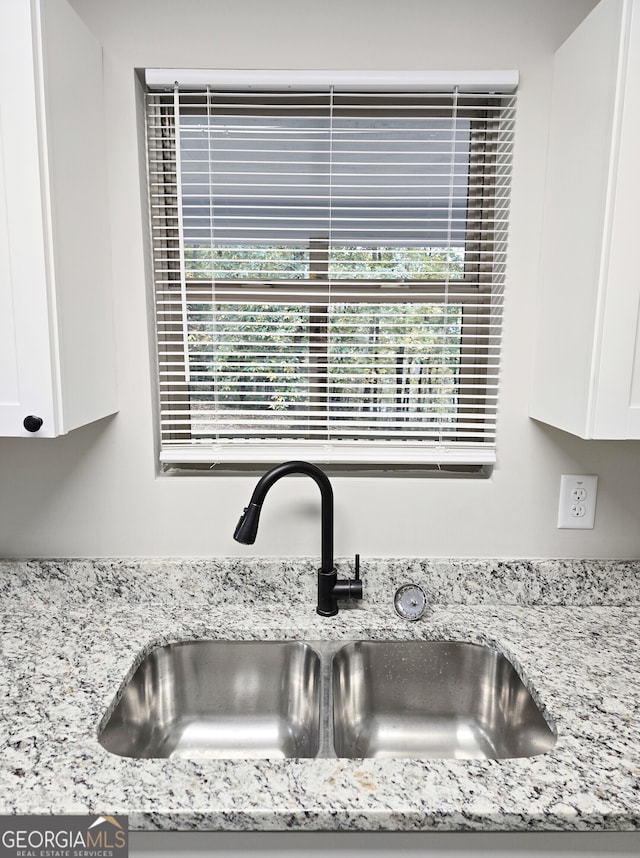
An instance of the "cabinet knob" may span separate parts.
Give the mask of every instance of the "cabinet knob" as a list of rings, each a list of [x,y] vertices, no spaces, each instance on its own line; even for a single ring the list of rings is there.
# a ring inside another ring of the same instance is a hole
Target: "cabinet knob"
[[[43,419],[37,416],[30,415],[24,418],[23,424],[24,428],[29,432],[35,433],[39,431],[43,424]]]

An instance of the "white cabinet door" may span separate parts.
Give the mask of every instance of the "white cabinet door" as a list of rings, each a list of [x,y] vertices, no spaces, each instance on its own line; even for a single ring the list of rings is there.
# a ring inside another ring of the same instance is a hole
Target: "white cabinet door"
[[[53,437],[117,411],[110,280],[101,48],[65,0],[2,0],[0,7],[0,436],[30,436],[23,423],[29,414],[43,420],[38,436]]]
[[[49,427],[55,423],[53,395],[43,213],[39,134],[35,100],[36,85],[32,43],[31,14],[28,2],[3,2],[0,32],[0,267],[0,435],[27,434],[21,425],[25,416],[35,412]]]
[[[637,356],[640,277],[636,251],[638,240],[636,208],[640,184],[640,3],[636,0],[602,0],[556,54],[555,60],[540,278],[540,293],[531,416],[584,438],[618,439],[640,438],[640,364]]]

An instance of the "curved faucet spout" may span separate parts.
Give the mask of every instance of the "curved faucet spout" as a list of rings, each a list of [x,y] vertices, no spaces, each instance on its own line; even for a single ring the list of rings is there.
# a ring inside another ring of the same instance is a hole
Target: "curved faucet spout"
[[[359,576],[359,562],[356,563],[356,576],[354,580],[338,580],[333,557],[333,492],[329,479],[321,469],[310,463],[302,461],[289,461],[271,468],[259,481],[252,494],[249,505],[245,508],[234,533],[234,539],[245,544],[253,544],[256,538],[260,514],[265,497],[272,485],[285,475],[299,473],[312,477],[319,487],[321,494],[321,532],[322,549],[321,568],[317,571],[318,591],[317,614],[328,617],[338,614],[338,599],[362,599],[362,583]]]
[[[245,509],[235,530],[234,539],[244,544],[253,544],[256,538],[261,508],[269,489],[281,478],[289,474],[300,473],[311,477],[321,489],[321,573],[330,573],[334,571],[333,550],[333,491],[329,479],[321,469],[310,463],[303,461],[290,461],[275,466],[263,475],[255,487],[249,505]]]

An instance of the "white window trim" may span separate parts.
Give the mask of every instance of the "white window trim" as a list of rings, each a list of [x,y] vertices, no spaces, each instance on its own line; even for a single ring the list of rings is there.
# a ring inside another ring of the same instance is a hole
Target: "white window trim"
[[[209,87],[242,90],[259,89],[306,91],[333,85],[335,90],[407,91],[442,92],[454,90],[505,94],[517,89],[518,71],[444,72],[413,72],[245,70],[147,69],[145,75],[150,90],[173,88],[178,84],[181,89]],[[241,440],[196,442],[184,445],[174,444],[159,453],[162,464],[179,463],[267,463],[280,461],[286,458],[301,458],[325,464],[392,465],[408,466],[425,464],[442,465],[490,465],[496,461],[495,446],[485,443],[457,442],[449,447],[443,444],[405,441],[380,444],[342,441],[338,444],[283,439],[262,443]]]

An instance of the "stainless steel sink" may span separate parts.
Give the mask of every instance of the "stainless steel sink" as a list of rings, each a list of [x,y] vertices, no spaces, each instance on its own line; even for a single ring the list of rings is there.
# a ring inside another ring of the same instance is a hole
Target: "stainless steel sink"
[[[154,649],[146,656],[129,682],[98,739],[107,750],[122,756],[149,758],[252,758],[315,757],[319,748],[319,689],[320,658],[311,647],[302,642],[226,641],[193,641],[173,644]]]
[[[466,643],[431,641],[286,642],[209,640],[177,643],[151,650],[130,679],[98,736],[105,749],[122,756],[227,759],[234,758],[333,757],[496,758],[532,756],[552,749],[556,737],[510,662],[495,649]]]
[[[416,640],[405,642],[358,641],[343,647],[336,653],[333,664],[334,749],[339,757],[488,758],[494,759],[531,756],[549,751],[555,744],[556,737],[510,662],[493,648],[458,642]]]

